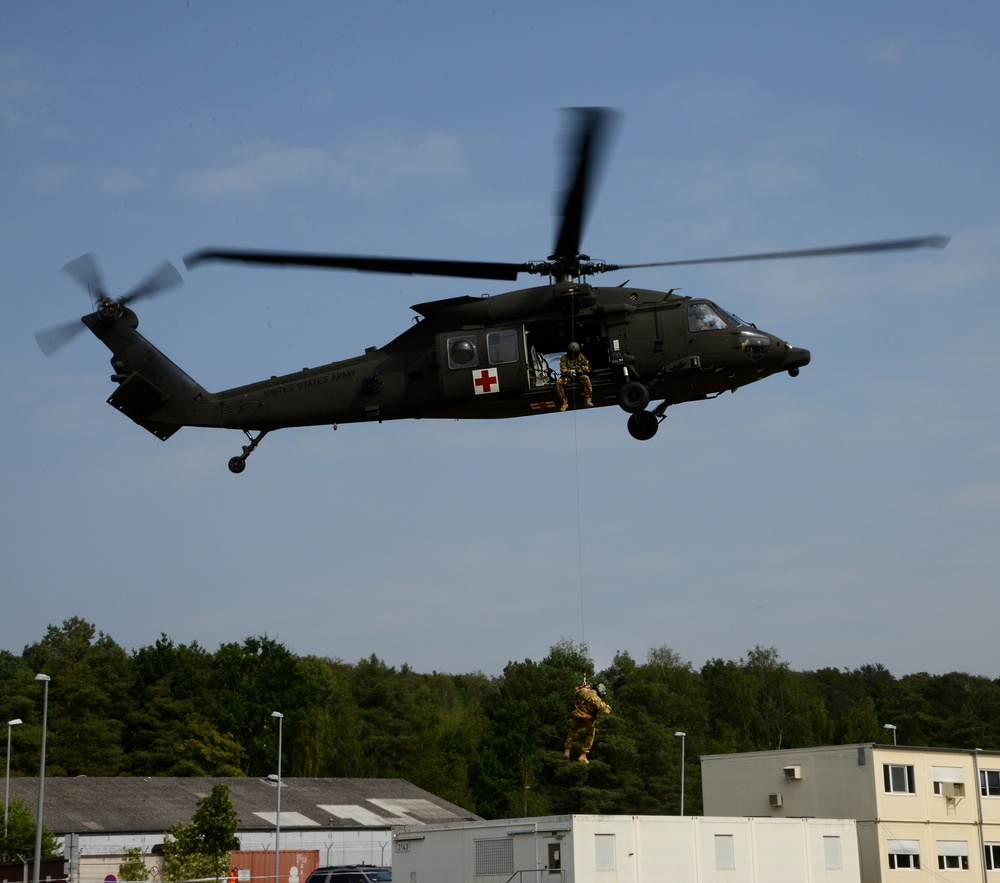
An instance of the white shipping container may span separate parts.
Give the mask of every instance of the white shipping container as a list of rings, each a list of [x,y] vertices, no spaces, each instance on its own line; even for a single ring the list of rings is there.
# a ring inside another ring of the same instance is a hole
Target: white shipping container
[[[713,883],[718,880],[737,883],[861,883],[855,821],[826,819],[568,815],[560,816],[394,827],[393,876],[398,883],[607,883]]]

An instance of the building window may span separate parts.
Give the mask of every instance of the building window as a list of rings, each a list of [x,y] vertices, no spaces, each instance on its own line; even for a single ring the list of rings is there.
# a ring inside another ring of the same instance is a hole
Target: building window
[[[824,866],[826,870],[838,870],[842,869],[842,860],[841,841],[839,836],[823,836],[824,856]]]
[[[515,874],[513,844],[509,836],[502,839],[474,840],[474,875],[479,876],[505,874]]]
[[[993,797],[1000,796],[1000,771],[996,770],[980,770],[980,787],[982,796]]]
[[[716,834],[714,838],[715,846],[716,868],[720,870],[731,869],[735,869],[734,840],[732,835]]]
[[[987,871],[996,870],[1000,871],[1000,843],[985,843],[985,867]]]
[[[919,841],[913,840],[889,840],[887,846],[889,868],[895,870],[920,870]]]
[[[968,853],[968,845],[966,841],[937,841],[938,865],[939,870],[969,870]]]
[[[914,769],[914,765],[884,764],[883,769],[885,789],[886,793],[916,793]]]
[[[964,768],[958,767],[932,766],[933,794],[940,796],[957,798],[965,796],[964,783]]]
[[[595,866],[596,870],[614,870],[616,866],[615,861],[615,834],[595,834]]]
[[[518,333],[517,329],[507,329],[487,333],[487,347],[489,364],[494,365],[513,363],[519,361]]]

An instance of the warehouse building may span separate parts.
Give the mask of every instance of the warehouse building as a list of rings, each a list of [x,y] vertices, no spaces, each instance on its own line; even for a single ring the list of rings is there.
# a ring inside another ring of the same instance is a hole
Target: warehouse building
[[[72,883],[102,883],[116,874],[125,849],[141,848],[154,881],[161,871],[163,837],[179,820],[188,825],[201,800],[219,783],[227,785],[240,825],[237,834],[243,852],[271,854],[266,878],[273,879],[275,839],[277,828],[277,782],[275,778],[139,778],[50,777],[45,780],[43,823],[61,840]],[[478,819],[480,817],[400,779],[283,778],[281,784],[280,840],[282,880],[302,879],[317,866],[332,864],[370,864],[388,867],[392,854],[392,827]],[[11,778],[10,795],[22,799],[34,814],[37,806],[38,778]],[[21,883],[23,876],[20,867],[10,867],[0,882]]]

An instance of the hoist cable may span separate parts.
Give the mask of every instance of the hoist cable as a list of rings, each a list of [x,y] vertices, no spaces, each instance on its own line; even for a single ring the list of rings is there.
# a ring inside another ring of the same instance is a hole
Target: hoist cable
[[[580,469],[576,411],[574,407],[573,418],[576,490],[577,515],[578,577],[579,582],[581,633],[581,646],[586,647],[585,622],[584,585],[582,528],[582,511],[580,487]]]

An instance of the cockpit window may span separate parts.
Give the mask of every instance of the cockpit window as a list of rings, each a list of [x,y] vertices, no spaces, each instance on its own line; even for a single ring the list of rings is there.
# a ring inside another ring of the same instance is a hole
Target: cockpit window
[[[693,332],[711,330],[722,330],[726,328],[726,322],[712,306],[706,303],[693,303],[688,305],[688,318],[689,330]]]
[[[720,313],[735,326],[756,327],[753,323],[747,322],[734,314],[720,307],[718,309]]]

